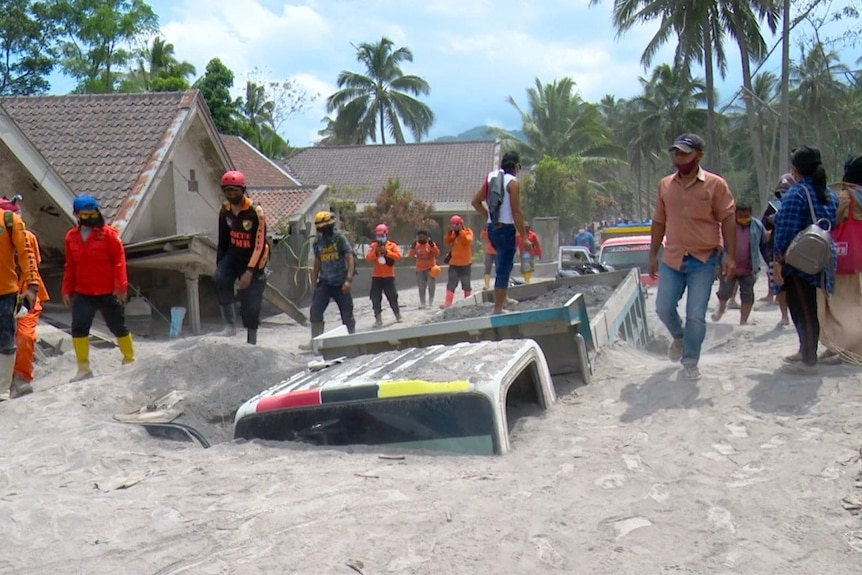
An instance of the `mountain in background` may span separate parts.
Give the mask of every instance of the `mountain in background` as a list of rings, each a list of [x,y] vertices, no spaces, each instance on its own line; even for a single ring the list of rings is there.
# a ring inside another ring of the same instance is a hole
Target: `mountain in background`
[[[489,126],[476,126],[456,136],[445,136],[437,138],[432,141],[436,142],[461,141],[474,141],[495,140],[496,138]],[[526,139],[525,134],[520,130],[510,130],[508,131],[520,139]]]

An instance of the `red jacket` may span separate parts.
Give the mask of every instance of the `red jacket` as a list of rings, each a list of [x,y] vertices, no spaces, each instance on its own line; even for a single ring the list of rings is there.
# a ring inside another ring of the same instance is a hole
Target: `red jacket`
[[[104,295],[127,292],[128,285],[125,254],[123,245],[115,229],[107,225],[92,228],[86,242],[81,233],[81,225],[66,232],[65,247],[66,260],[62,291],[65,296],[79,293],[85,295]]]

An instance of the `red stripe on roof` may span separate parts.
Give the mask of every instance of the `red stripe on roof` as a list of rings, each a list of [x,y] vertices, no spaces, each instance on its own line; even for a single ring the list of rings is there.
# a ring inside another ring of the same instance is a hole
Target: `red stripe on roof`
[[[257,413],[293,408],[312,406],[321,404],[321,393],[320,389],[312,389],[265,397],[258,401],[256,408]]]

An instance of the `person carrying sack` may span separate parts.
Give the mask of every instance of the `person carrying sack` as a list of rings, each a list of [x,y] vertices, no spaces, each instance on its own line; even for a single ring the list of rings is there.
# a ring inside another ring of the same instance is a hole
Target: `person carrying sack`
[[[833,231],[838,254],[833,294],[829,297],[821,290],[817,291],[818,316],[820,323],[820,341],[827,349],[817,360],[824,363],[839,363],[843,362],[862,365],[862,323],[859,318],[862,307],[862,156],[856,156],[846,163],[842,182],[834,186],[838,195],[837,224]]]

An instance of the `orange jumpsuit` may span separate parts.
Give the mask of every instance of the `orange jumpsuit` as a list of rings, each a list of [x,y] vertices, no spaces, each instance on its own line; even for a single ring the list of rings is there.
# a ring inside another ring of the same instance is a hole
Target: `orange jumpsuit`
[[[37,340],[37,325],[43,309],[42,303],[50,299],[42,279],[37,270],[36,281],[39,285],[39,289],[34,307],[31,312],[17,319],[16,345],[17,349],[14,368],[14,375],[28,382],[32,381],[34,377],[35,348]],[[33,248],[37,266],[42,262],[37,237],[29,230],[25,230],[28,240]],[[23,293],[27,287],[26,278],[22,278],[19,287],[19,293]]]

